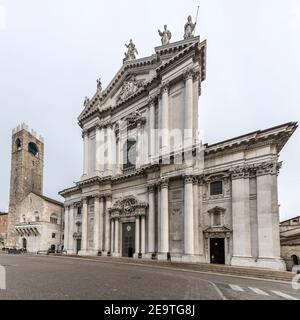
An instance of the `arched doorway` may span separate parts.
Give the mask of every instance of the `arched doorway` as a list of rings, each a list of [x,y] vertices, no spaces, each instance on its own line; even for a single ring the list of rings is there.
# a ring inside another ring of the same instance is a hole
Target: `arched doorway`
[[[22,240],[22,248],[23,250],[27,250],[27,241],[24,237]]]

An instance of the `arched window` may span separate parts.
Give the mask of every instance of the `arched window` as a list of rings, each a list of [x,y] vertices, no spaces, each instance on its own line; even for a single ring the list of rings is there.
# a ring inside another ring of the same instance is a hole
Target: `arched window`
[[[136,140],[132,138],[129,138],[126,142],[126,144],[124,150],[124,167],[122,168],[126,169],[130,168],[135,167],[136,163]]]
[[[50,223],[57,224],[58,222],[58,218],[57,214],[53,213],[52,215],[51,213],[50,219]]]
[[[36,144],[32,142],[31,141],[28,145],[28,150],[33,156],[38,157],[38,148]]]
[[[21,141],[18,137],[15,143],[16,145],[16,150],[19,151],[20,151],[22,147],[21,142]]]

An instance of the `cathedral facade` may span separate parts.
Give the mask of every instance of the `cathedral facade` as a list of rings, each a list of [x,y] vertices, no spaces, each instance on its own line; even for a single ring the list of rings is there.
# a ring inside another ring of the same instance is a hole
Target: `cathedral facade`
[[[184,40],[170,42],[171,32],[166,28],[158,33],[162,38],[162,45],[155,48],[152,56],[137,59],[135,46],[131,39],[128,45],[123,64],[106,88],[102,91],[101,79],[97,80],[97,89],[94,97],[85,99],[84,108],[78,119],[82,132],[84,148],[83,175],[75,185],[60,192],[65,199],[65,215],[64,246],[69,254],[90,255],[106,255],[188,262],[201,262],[243,266],[249,266],[285,270],[285,265],[280,257],[279,220],[277,192],[277,177],[281,164],[278,160],[279,153],[297,127],[297,123],[288,123],[265,130],[261,130],[211,145],[204,144],[198,133],[198,102],[203,82],[206,76],[206,41],[200,41],[200,37],[193,35],[194,26],[190,18],[185,27]]]

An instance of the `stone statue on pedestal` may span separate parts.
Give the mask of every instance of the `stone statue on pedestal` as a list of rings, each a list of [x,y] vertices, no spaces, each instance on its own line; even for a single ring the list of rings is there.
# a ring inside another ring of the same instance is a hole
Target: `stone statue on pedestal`
[[[188,17],[188,20],[184,27],[184,39],[186,39],[190,38],[194,36],[193,34],[195,29],[196,23],[197,22],[193,23],[192,21],[192,18],[190,14]]]
[[[127,54],[125,51],[124,55],[125,53],[125,58],[123,59],[123,63],[127,61],[135,60],[136,58],[136,54],[138,54],[138,52],[135,45],[132,41],[132,39],[130,39],[130,41],[128,45],[126,43],[125,46],[126,46],[128,50],[127,49]]]
[[[161,41],[162,45],[166,45],[170,43],[170,40],[172,36],[171,32],[168,30],[167,29],[167,25],[164,25],[164,30],[161,32],[159,29],[158,32],[161,37]]]
[[[97,91],[100,92],[102,91],[102,85],[101,78],[99,78],[95,81],[97,81]]]
[[[84,107],[85,107],[89,104],[90,100],[90,99],[86,96],[84,100]]]

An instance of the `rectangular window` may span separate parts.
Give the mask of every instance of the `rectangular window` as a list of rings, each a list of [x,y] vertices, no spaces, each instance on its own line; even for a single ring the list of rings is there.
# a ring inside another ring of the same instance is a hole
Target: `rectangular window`
[[[77,215],[81,215],[81,207],[78,207],[77,210]]]
[[[213,226],[220,226],[221,224],[221,216],[219,212],[215,212],[213,215]]]
[[[52,238],[55,238],[56,237],[56,233],[52,233]]]
[[[213,195],[219,195],[223,193],[222,186],[222,181],[218,181],[210,183],[210,194]]]

